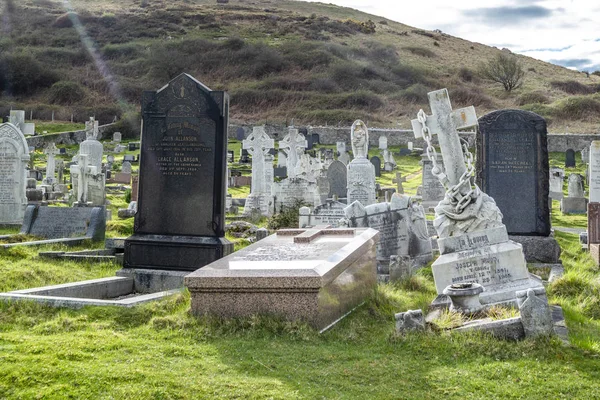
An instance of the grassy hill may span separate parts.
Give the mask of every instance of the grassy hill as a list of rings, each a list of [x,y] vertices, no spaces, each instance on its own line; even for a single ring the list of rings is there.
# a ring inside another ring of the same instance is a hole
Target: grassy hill
[[[34,111],[34,118],[49,118],[53,110],[56,118],[82,120],[93,114],[103,122],[109,122],[113,117],[138,111],[141,91],[158,89],[180,72],[188,72],[215,90],[226,90],[231,94],[231,120],[253,123],[291,121],[307,124],[347,124],[360,117],[373,126],[407,127],[418,109],[427,107],[426,92],[447,86],[454,106],[474,105],[479,115],[500,108],[522,108],[536,112],[547,118],[553,132],[596,132],[600,116],[600,76],[578,72],[523,56],[517,56],[526,71],[524,86],[508,94],[500,85],[479,77],[478,66],[502,50],[456,38],[438,31],[426,31],[347,8],[330,5],[281,0],[255,1],[231,0],[227,5],[205,0],[74,0],[64,3],[58,0],[3,0],[0,24],[0,110],[4,116],[10,108],[23,108]]]

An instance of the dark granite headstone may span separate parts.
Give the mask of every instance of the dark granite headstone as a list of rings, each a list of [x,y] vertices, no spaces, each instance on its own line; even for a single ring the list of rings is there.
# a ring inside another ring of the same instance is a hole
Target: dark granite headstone
[[[403,156],[407,156],[411,154],[412,154],[412,150],[411,150],[407,148],[401,148],[398,154],[396,155]]]
[[[274,167],[274,177],[283,178],[287,177],[287,167]]]
[[[60,155],[61,154],[66,154],[66,148],[59,148]]]
[[[52,207],[32,205],[28,205],[24,218],[20,233],[32,235],[47,239],[69,238],[82,237],[88,238],[94,241],[103,241],[105,237],[106,217],[106,212],[104,207]]]
[[[565,167],[572,168],[576,167],[575,155],[575,151],[572,149],[567,149],[565,154],[566,156],[565,163]]]
[[[128,142],[128,149],[129,151],[133,151],[136,150],[136,145],[134,143],[130,142],[129,144]]]
[[[345,198],[347,191],[347,166],[340,161],[336,160],[329,165],[327,172],[327,178],[329,182],[330,190],[328,196],[330,198],[336,195],[340,198]]]
[[[234,152],[233,150],[229,151],[229,149],[227,153],[228,155],[228,162],[233,163],[234,161]]]
[[[239,141],[243,141],[245,137],[245,132],[243,128],[242,127],[238,127],[236,131],[236,139]]]
[[[375,175],[376,177],[380,177],[381,175],[381,161],[379,157],[375,156],[370,159],[370,162],[374,165],[375,169]]]
[[[213,91],[189,75],[181,74],[157,92],[146,91],[143,95],[142,108],[143,127],[139,179],[138,209],[134,224],[134,235],[125,240],[124,267],[135,268],[193,271],[230,253],[233,249],[232,244],[224,238],[226,159],[229,98],[225,92]]]
[[[239,163],[250,163],[250,159],[248,151],[245,149],[241,149]]]
[[[313,136],[308,134],[308,129],[306,128],[300,128],[299,131],[300,134],[304,135],[307,141],[307,145],[306,150],[312,150],[314,146],[313,137]]]
[[[477,137],[477,181],[481,189],[495,200],[503,215],[503,221],[510,235],[548,236],[550,232],[550,217],[548,204],[549,184],[549,171],[546,122],[543,118],[532,112],[516,110],[500,110],[487,114],[479,119],[480,133]]]
[[[319,134],[315,133],[314,133],[310,135],[312,138],[313,145],[316,144],[320,144],[320,138]]]

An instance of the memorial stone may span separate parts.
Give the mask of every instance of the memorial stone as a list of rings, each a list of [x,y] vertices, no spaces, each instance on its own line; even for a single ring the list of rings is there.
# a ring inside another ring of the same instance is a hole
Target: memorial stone
[[[337,160],[332,162],[329,166],[327,170],[327,178],[329,182],[329,192],[328,197],[332,198],[333,196],[337,196],[339,198],[345,198],[347,191],[347,169],[345,165],[340,161]]]
[[[269,155],[269,151],[274,145],[274,140],[267,135],[263,126],[253,128],[253,132],[242,142],[243,148],[247,150],[252,157],[252,181],[251,192],[246,201],[243,215],[246,216],[252,215],[257,212],[265,216],[270,216],[272,213],[271,189],[273,180],[273,171],[272,156]],[[267,185],[267,175],[266,171],[268,165],[269,169],[269,177],[270,181]],[[271,160],[267,166],[267,163],[265,159],[268,154]]]
[[[347,166],[347,201],[349,205],[358,200],[364,207],[376,202],[375,168],[371,162],[367,159],[369,138],[367,128],[363,121],[358,120],[352,125],[351,132],[351,140],[354,158]]]
[[[587,200],[584,196],[583,177],[579,174],[573,173],[569,175],[568,184],[568,196],[561,201],[561,211],[565,214],[587,214]]]
[[[131,174],[132,170],[132,167],[130,162],[126,161],[122,164],[121,168],[121,172],[127,174]]]
[[[242,127],[238,127],[236,131],[236,139],[239,141],[243,141],[245,137],[245,132],[243,128]]]
[[[224,238],[224,221],[227,137],[229,100],[225,92],[213,91],[189,75],[181,74],[156,92],[144,92],[141,109],[143,122],[139,180],[138,209],[134,223],[134,234],[125,241],[124,268],[130,268],[193,271],[226,255],[233,251],[233,245]]]
[[[114,132],[112,141],[116,143],[120,143],[122,138],[122,134],[119,132]]]
[[[563,190],[564,174],[564,170],[560,168],[554,168],[556,167],[550,169],[549,190],[549,198],[556,200],[560,200],[564,197]]]
[[[0,224],[18,224],[22,223],[27,202],[26,192],[27,178],[27,164],[30,158],[27,143],[23,134],[17,127],[10,123],[4,123],[0,125]]]
[[[572,168],[576,167],[575,152],[573,149],[567,149],[565,155],[565,167],[568,168]]]
[[[82,237],[96,241],[104,241],[105,236],[106,218],[106,213],[104,207],[49,207],[45,206],[29,205],[26,210],[20,233],[24,234],[37,236],[46,239],[53,239]]]
[[[279,143],[279,148],[280,148],[286,151],[287,159],[286,164],[289,178],[296,178],[296,169],[298,165],[300,157],[304,152],[308,144],[303,135],[298,132],[298,129],[293,128],[289,128],[288,133]]]
[[[589,162],[589,147],[585,147],[581,150],[581,154],[582,162],[587,165]]]
[[[56,183],[55,177],[56,165],[55,156],[60,153],[53,141],[46,146],[43,153],[47,155],[46,178],[43,180],[44,184],[49,185]]]
[[[519,110],[498,110],[479,118],[480,133],[477,137],[477,181],[483,191],[494,199],[503,215],[503,221],[510,235],[527,235],[548,236],[550,232],[550,219],[548,203],[549,181],[549,172],[546,122],[542,117],[531,112]]]
[[[299,211],[299,228],[322,226],[330,226],[335,228],[340,226],[343,219],[345,219],[345,214],[344,209],[347,205],[334,200],[328,200],[323,204],[313,208],[314,210],[308,207],[301,207]]]
[[[375,156],[370,159],[371,164],[374,166],[375,175],[376,177],[380,177],[381,175],[381,161],[379,157]]]
[[[444,199],[445,193],[445,189],[439,179],[433,175],[432,171],[434,166],[432,161],[428,158],[426,154],[421,154],[422,174],[422,183],[419,191],[422,198],[422,204],[426,212],[432,207],[437,206],[440,201]],[[441,154],[437,154],[434,158],[439,168],[443,170],[444,163]]]
[[[385,136],[380,136],[379,139],[379,148],[380,150],[384,150],[388,148],[388,144],[387,137]]]

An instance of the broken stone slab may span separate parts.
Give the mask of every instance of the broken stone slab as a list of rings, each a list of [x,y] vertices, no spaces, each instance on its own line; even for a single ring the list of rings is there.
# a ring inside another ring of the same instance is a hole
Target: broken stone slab
[[[465,324],[461,327],[455,329],[455,331],[460,332],[480,331],[487,332],[500,339],[517,340],[523,339],[526,336],[520,316],[507,319],[499,320],[493,320],[489,318],[473,321]]]
[[[553,333],[553,323],[550,308],[547,301],[545,289],[541,288],[531,289],[516,292],[521,319],[526,337],[548,336]]]
[[[421,331],[425,329],[425,321],[422,310],[418,309],[419,310],[409,310],[405,312],[395,314],[396,326],[396,332],[401,333],[412,331]]]

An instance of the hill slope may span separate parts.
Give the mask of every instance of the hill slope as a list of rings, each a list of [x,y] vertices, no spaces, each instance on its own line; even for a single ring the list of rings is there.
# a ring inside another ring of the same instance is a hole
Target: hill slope
[[[53,109],[57,118],[82,120],[95,114],[103,123],[117,115],[138,110],[141,91],[157,89],[181,72],[188,72],[215,90],[226,90],[231,94],[231,119],[250,123],[295,121],[306,124],[347,124],[360,117],[373,126],[409,127],[409,120],[421,108],[427,108],[426,91],[448,87],[454,106],[475,105],[479,115],[498,108],[522,108],[534,111],[549,119],[551,132],[596,132],[600,116],[600,76],[581,73],[523,56],[517,56],[526,71],[524,86],[507,94],[499,84],[479,78],[478,65],[502,50],[436,32],[425,31],[347,8],[330,5],[281,0],[261,1],[231,0],[228,5],[205,0],[70,0],[71,11],[59,0],[5,0],[1,22],[0,51],[0,110],[4,116],[8,109],[20,107],[34,111],[34,118],[48,118]]]

